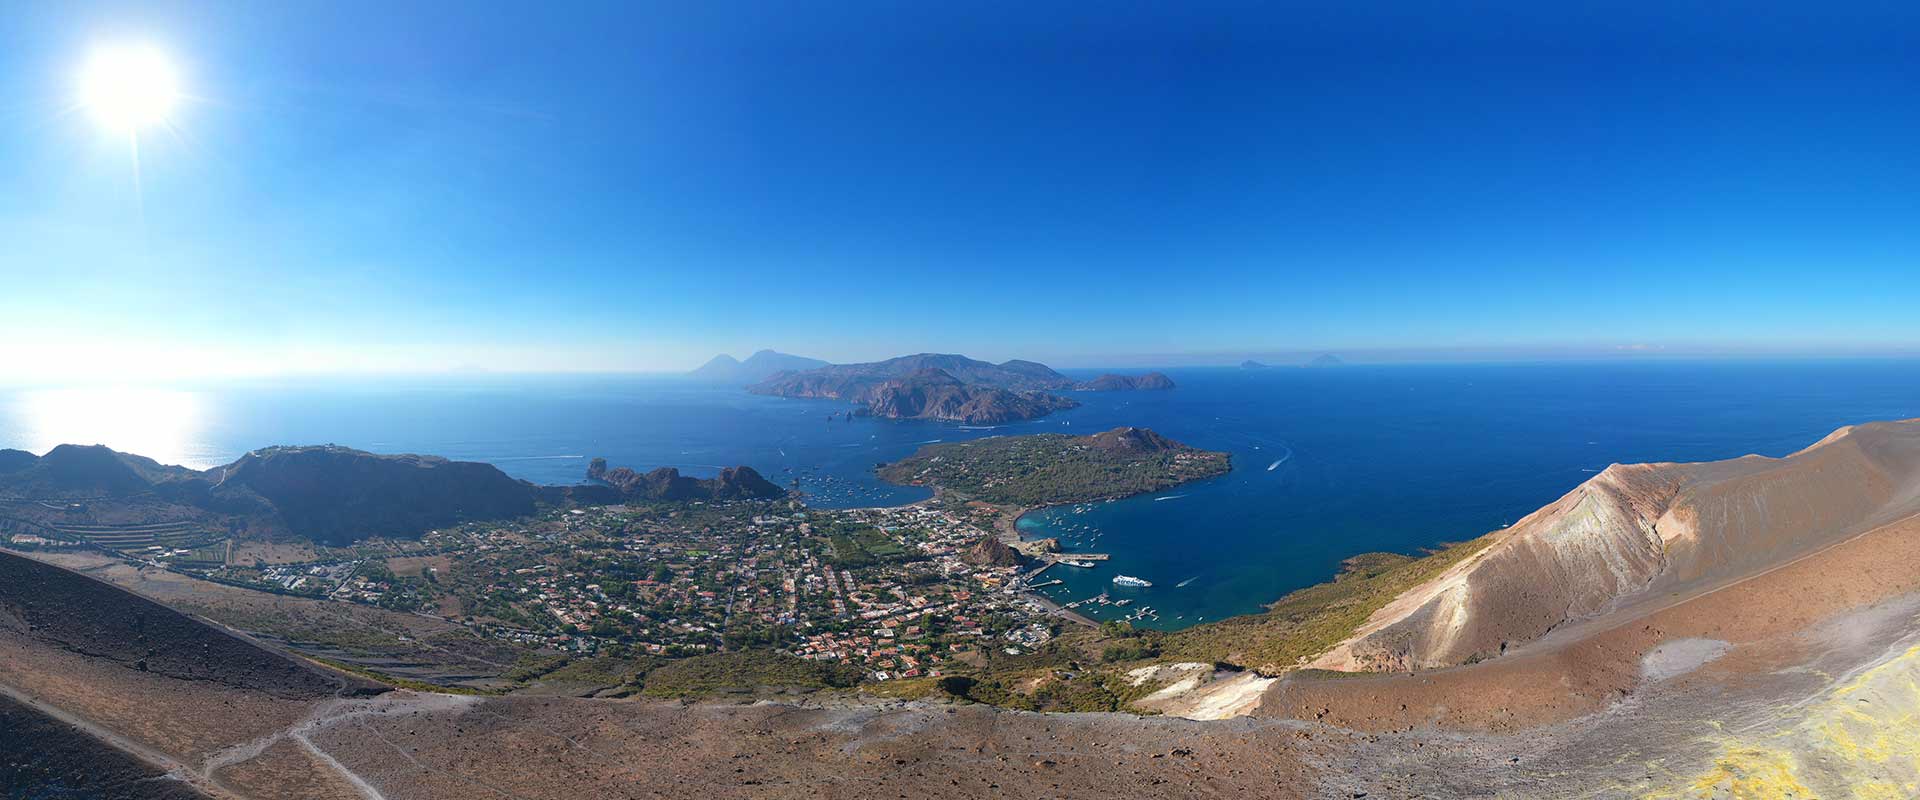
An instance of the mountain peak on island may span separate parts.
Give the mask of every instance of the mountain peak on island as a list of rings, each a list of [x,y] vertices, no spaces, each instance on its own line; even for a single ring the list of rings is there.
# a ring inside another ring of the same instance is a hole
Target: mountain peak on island
[[[1306,365],[1310,367],[1326,367],[1341,366],[1345,364],[1343,360],[1332,354],[1322,354],[1310,360]]]
[[[1130,426],[1122,426],[1106,431],[1094,434],[1089,437],[1089,444],[1096,449],[1123,452],[1155,452],[1185,449],[1185,445],[1174,441],[1150,429]]]
[[[700,367],[688,373],[689,377],[706,381],[749,384],[762,381],[781,372],[800,371],[827,366],[828,362],[822,360],[783,353],[770,349],[761,349],[742,361],[724,353],[716,356]]]
[[[1258,369],[1268,369],[1270,365],[1254,360],[1249,359],[1244,361],[1239,365],[1241,369],[1257,370]]]

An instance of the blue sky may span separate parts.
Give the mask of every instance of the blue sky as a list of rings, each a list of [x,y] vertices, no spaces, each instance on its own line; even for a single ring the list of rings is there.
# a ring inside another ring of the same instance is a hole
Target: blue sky
[[[676,369],[766,346],[843,361],[932,349],[1070,365],[1226,361],[1263,353],[1436,354],[1863,353],[1920,351],[1920,14],[1909,4],[1512,4],[1386,4],[1361,13],[1289,4],[555,4],[486,15],[468,3],[24,3],[0,6],[0,353],[16,376],[110,370],[174,373],[448,369]],[[174,59],[187,95],[166,129],[140,132],[138,176],[124,139],[72,110],[77,72],[93,47],[146,41]]]

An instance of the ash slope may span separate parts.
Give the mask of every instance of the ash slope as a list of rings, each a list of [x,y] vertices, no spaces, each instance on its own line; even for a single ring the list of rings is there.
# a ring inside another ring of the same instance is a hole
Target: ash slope
[[[1390,671],[1444,667],[1490,658],[1573,623],[1612,615],[1677,596],[1695,594],[1747,578],[1920,511],[1920,419],[1844,427],[1802,451],[1780,459],[1751,456],[1721,462],[1615,465],[1500,533],[1493,544],[1434,579],[1407,591],[1371,616],[1353,635],[1313,662],[1314,667],[1351,671]]]

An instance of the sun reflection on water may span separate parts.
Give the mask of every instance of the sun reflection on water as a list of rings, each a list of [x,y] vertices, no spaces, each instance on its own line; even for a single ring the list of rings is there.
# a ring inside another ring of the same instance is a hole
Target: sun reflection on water
[[[162,463],[201,468],[212,466],[202,440],[205,418],[203,397],[197,392],[139,387],[99,387],[78,389],[30,390],[15,394],[6,415],[13,419],[0,419],[0,446],[27,450],[40,455],[60,444],[103,444],[120,451],[150,457]]]

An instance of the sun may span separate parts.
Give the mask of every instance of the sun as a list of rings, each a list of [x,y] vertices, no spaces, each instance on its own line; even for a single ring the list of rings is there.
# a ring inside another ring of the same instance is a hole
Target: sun
[[[81,104],[104,126],[116,131],[135,132],[141,129],[166,123],[181,96],[176,71],[165,53],[154,47],[143,45],[124,45],[98,48],[91,55],[81,75]]]

